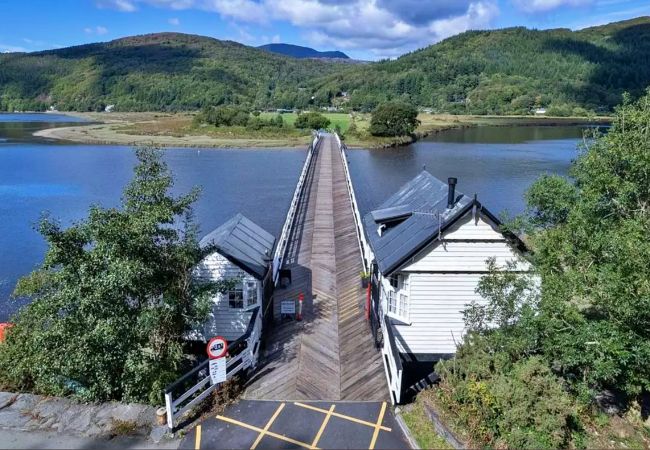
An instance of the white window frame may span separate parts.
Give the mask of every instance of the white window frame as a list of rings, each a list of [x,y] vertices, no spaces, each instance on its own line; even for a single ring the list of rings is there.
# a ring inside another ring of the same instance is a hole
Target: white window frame
[[[237,284],[234,288],[227,291],[225,295],[229,310],[230,309],[239,310],[243,310],[246,304],[245,296],[243,286],[243,284]],[[241,298],[242,306],[240,307],[231,305],[231,301],[240,301],[238,300],[231,300],[231,294],[241,292]]]
[[[388,283],[386,291],[386,310],[389,317],[392,317],[400,321],[410,324],[410,282],[408,274],[400,273],[392,275],[387,279]],[[392,277],[396,277],[397,285],[397,289],[393,286],[395,279]]]
[[[252,309],[256,307],[260,304],[260,295],[258,283],[257,279],[249,279],[243,281],[244,301],[244,310],[248,310]],[[249,294],[252,290],[255,294],[255,302],[250,304],[250,299]]]

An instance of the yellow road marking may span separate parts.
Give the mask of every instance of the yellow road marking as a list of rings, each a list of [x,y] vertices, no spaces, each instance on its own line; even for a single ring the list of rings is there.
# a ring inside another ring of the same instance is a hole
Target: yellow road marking
[[[286,403],[281,403],[273,415],[267,423],[262,432],[260,432],[257,438],[253,444],[251,448],[251,450],[255,450],[255,449],[264,436],[268,431],[284,407]]]
[[[201,445],[201,436],[202,428],[200,424],[196,426],[195,443],[195,450],[199,450]]]
[[[264,434],[305,448],[310,449],[312,448],[310,444],[298,441],[293,439],[267,430]],[[246,423],[242,422],[219,415],[215,417],[221,420],[227,422],[255,431],[260,432],[264,432],[264,430],[258,427],[253,426]]]
[[[369,448],[371,450],[373,450],[375,446],[381,426],[385,412],[386,408],[386,402],[383,402],[375,428]]]
[[[318,441],[319,441],[326,426],[335,408],[335,407],[334,403],[330,408],[326,415],[320,428],[317,434],[312,443],[311,448],[313,449],[317,448]]]
[[[378,424],[359,419],[339,413],[333,412],[330,414],[333,416],[371,427],[376,428]],[[323,409],[310,405],[298,402],[294,402],[295,405],[308,409],[320,412],[326,414],[330,411]],[[390,432],[393,430],[391,428],[381,425],[380,424],[379,429]],[[385,401],[384,403],[384,409],[385,407]]]

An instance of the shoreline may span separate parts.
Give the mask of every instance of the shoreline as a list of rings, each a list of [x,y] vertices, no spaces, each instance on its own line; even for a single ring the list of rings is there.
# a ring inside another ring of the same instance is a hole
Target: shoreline
[[[162,147],[213,148],[304,148],[309,144],[310,136],[267,137],[261,136],[244,137],[235,135],[231,136],[217,136],[206,134],[191,134],[188,125],[191,121],[192,115],[188,113],[99,113],[57,112],[63,115],[87,120],[91,123],[82,123],[43,129],[33,133],[34,137],[64,142],[95,145],[123,145],[127,146],[150,145]],[[405,146],[427,137],[447,130],[491,126],[501,127],[510,126],[557,126],[608,125],[612,120],[608,117],[581,118],[577,117],[494,116],[470,116],[439,114],[420,114],[421,126],[413,135],[394,138],[376,138],[365,136],[344,136],[346,144],[350,149],[375,149]]]

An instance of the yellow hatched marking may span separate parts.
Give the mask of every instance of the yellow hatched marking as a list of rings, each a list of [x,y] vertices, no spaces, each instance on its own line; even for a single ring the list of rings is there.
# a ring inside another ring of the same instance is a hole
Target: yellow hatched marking
[[[373,428],[377,427],[377,424],[335,412],[332,412],[331,415],[333,416],[371,427]],[[308,409],[320,412],[326,414],[330,411],[323,409],[310,405],[298,402],[294,402],[295,405]],[[381,425],[380,424],[379,428],[384,431],[391,432],[392,430],[391,428]],[[384,403],[384,409],[385,407],[385,401]]]
[[[335,407],[334,403],[330,408],[326,415],[320,428],[317,434],[312,443],[311,448],[313,449],[317,448],[318,441],[319,441],[330,418],[335,408]]]
[[[196,426],[195,443],[195,450],[199,450],[201,445],[201,438],[202,428],[200,424]]]
[[[312,449],[311,445],[270,431],[266,431],[265,433],[263,429],[230,418],[219,415],[215,417],[220,420],[240,426],[258,432],[262,432],[266,435],[309,449]]]
[[[281,403],[268,422],[264,428],[262,432],[260,432],[257,438],[253,444],[251,448],[251,450],[255,450],[257,446],[262,439],[263,437],[268,431],[284,407],[286,403]]]
[[[375,446],[384,416],[386,408],[386,402],[383,402],[382,405],[377,422],[375,425],[375,429],[372,438],[369,448],[371,450],[373,450]]]

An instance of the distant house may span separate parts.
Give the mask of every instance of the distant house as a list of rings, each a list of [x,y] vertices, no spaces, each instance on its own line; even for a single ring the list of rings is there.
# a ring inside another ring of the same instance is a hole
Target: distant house
[[[107,105],[104,110],[105,112],[109,113],[114,111],[115,107],[115,105]]]
[[[522,257],[526,249],[522,242],[515,237],[501,233],[499,220],[476,199],[455,191],[456,180],[452,177],[446,184],[423,170],[376,209],[367,214],[363,220],[367,239],[373,253],[371,302],[374,325],[382,330],[384,362],[388,381],[394,402],[399,403],[417,391],[417,385],[430,380],[435,362],[453,356],[465,332],[463,310],[473,301],[479,302],[483,300],[475,291],[481,277],[487,272],[486,260],[493,256],[501,267],[509,260],[518,260],[518,270],[527,271],[531,265]]]
[[[535,115],[545,115],[547,112],[548,111],[544,108],[538,108],[534,110]]]
[[[214,251],[201,262],[195,270],[195,275],[199,280],[216,282],[225,279],[236,280],[235,287],[226,293],[219,293],[212,298],[212,310],[207,321],[200,328],[192,331],[191,340],[206,341],[217,335],[225,337],[229,341],[236,340],[245,333],[254,310],[262,306],[265,285],[269,282],[270,256],[274,246],[275,237],[241,214],[237,215],[204,237],[200,242],[202,249],[213,245]],[[256,316],[261,320],[261,312]]]

